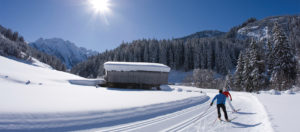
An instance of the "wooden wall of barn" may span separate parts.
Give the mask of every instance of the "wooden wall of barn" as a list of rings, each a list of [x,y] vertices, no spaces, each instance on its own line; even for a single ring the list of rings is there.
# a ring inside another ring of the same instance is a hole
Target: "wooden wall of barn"
[[[157,72],[139,71],[107,71],[106,76],[106,81],[109,83],[122,83],[126,84],[127,83],[136,84],[140,84],[155,85],[168,84],[168,72]]]

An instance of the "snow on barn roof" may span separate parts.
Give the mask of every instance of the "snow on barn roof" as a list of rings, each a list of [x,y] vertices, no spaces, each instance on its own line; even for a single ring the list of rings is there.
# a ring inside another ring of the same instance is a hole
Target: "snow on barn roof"
[[[115,62],[109,61],[104,63],[104,69],[108,71],[147,71],[164,72],[168,72],[170,71],[170,67],[166,66],[166,65],[158,63],[153,63],[135,62]]]

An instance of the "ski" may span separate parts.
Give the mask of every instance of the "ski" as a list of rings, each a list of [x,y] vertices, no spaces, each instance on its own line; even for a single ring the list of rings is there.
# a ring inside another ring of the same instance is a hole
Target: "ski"
[[[230,112],[232,113],[236,113],[240,111],[242,109],[235,109],[237,110]]]
[[[230,119],[228,119],[228,121],[223,120],[221,119],[217,119],[221,122],[230,122],[238,117],[234,117]]]

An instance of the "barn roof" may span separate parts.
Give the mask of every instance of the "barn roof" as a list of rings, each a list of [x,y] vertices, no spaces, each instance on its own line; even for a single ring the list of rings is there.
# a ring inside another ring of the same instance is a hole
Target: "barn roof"
[[[146,71],[163,72],[168,72],[170,71],[170,67],[166,66],[166,65],[158,63],[153,63],[135,62],[115,62],[109,61],[105,63],[104,64],[104,69],[108,71]]]

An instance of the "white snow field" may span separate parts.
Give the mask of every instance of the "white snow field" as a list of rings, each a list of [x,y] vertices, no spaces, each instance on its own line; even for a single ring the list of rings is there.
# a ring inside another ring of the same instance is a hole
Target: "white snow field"
[[[117,89],[91,86],[74,85],[69,82],[73,80],[92,81],[87,79],[63,72],[58,71],[48,68],[45,66],[41,67],[38,65],[30,65],[0,56],[0,131],[64,131],[83,130],[102,127],[143,120],[178,111],[205,102],[210,98],[204,94],[197,92],[178,91],[171,87],[166,91],[161,91]]]
[[[265,107],[271,122],[272,126],[273,127],[275,131],[284,132],[298,132],[299,130],[299,123],[298,119],[300,119],[300,111],[299,113],[300,105],[300,96],[299,92],[293,93],[286,91],[287,92],[282,92],[276,95],[276,93],[274,96],[273,92],[269,93],[264,93],[256,95],[258,97],[259,101],[261,101],[264,106]]]
[[[192,132],[204,131],[205,132],[215,131],[226,132],[248,132],[297,131],[297,120],[299,116],[297,109],[300,105],[296,105],[300,97],[298,93],[290,94],[271,95],[267,93],[258,94],[254,94],[242,92],[231,92],[233,98],[232,105],[240,111],[234,114],[227,106],[228,115],[232,122],[221,122],[217,120],[216,101],[213,107],[209,107],[212,98],[217,94],[217,90],[200,89],[192,87],[167,85],[162,87],[163,91],[137,90],[110,88],[90,86],[93,82],[100,80],[87,79],[67,73],[54,70],[39,62],[30,65],[0,56],[0,131],[80,131],[118,132],[123,131],[150,132],[164,131],[171,132],[175,131]]]

